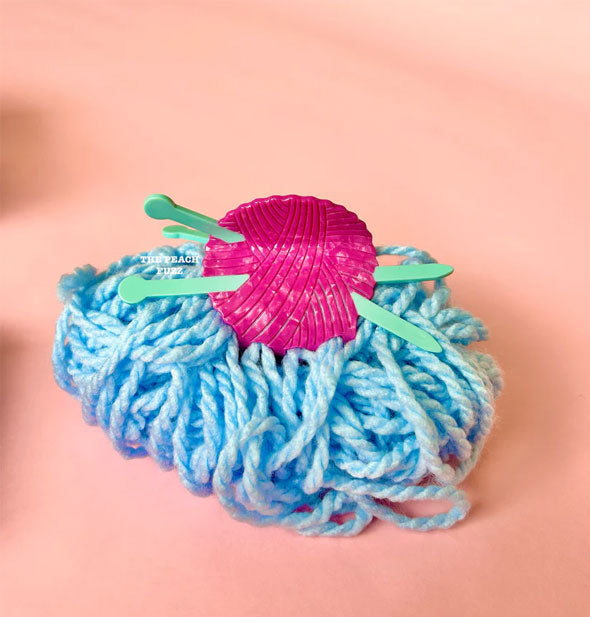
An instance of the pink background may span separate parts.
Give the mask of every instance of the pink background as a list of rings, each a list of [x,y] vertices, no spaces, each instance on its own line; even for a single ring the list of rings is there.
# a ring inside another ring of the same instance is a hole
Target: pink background
[[[11,1],[2,1],[2,289],[1,530],[1,613],[10,616],[217,615],[404,615],[588,615],[590,556],[588,294],[590,174],[590,7],[587,2],[470,1],[346,2],[333,0],[222,2]],[[159,225],[142,214],[142,199],[151,192],[167,192],[179,202],[217,217],[243,201],[275,193],[312,194],[345,204],[364,218],[378,243],[412,243],[454,266],[454,301],[485,319],[494,336],[482,347],[495,355],[505,370],[507,387],[499,403],[497,423],[480,465],[464,485],[474,505],[469,519],[448,531],[419,534],[378,522],[356,539],[307,539],[280,529],[258,529],[230,520],[216,500],[191,497],[173,473],[162,473],[151,460],[126,462],[114,452],[103,433],[82,423],[79,405],[52,382],[49,351],[59,306],[54,291],[59,275],[87,262],[103,267],[119,256],[163,243]]]

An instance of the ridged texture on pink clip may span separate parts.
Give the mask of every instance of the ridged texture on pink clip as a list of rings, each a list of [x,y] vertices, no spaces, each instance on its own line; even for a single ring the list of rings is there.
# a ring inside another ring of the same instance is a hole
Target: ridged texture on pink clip
[[[229,244],[212,237],[207,244],[203,264],[203,276],[248,274],[250,279],[235,291],[209,294],[214,307],[236,332],[241,345],[246,346],[253,342],[264,343],[281,355],[289,348],[300,347],[313,350],[330,338],[341,336],[345,342],[355,337],[358,315],[351,296],[352,290],[367,298],[372,298],[375,281],[373,275],[377,262],[371,235],[362,221],[353,213],[327,200],[289,195],[258,199],[242,205],[228,213],[219,223],[226,228],[240,232],[246,241]]]

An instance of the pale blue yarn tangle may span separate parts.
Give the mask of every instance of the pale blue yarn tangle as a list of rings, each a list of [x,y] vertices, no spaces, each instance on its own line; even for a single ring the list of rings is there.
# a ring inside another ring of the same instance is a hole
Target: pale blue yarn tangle
[[[164,279],[157,269],[174,263],[146,263],[145,256],[194,260],[184,267],[183,276],[200,276],[203,247],[189,242],[176,248],[166,247],[121,259],[100,274],[89,265],[61,278],[57,293],[65,305],[57,324],[53,355],[54,374],[59,385],[81,401],[85,421],[101,426],[119,452],[126,457],[152,456],[163,469],[176,468],[184,485],[198,496],[214,494],[234,518],[259,525],[281,525],[307,535],[356,535],[376,517],[406,528],[425,530],[450,527],[466,515],[469,505],[463,492],[455,487],[473,468],[492,425],[495,398],[502,388],[501,372],[489,356],[466,348],[469,343],[487,338],[487,330],[481,321],[462,309],[448,306],[450,292],[444,280],[434,282],[434,292],[421,283],[377,285],[373,301],[431,333],[444,348],[441,354],[426,352],[360,317],[356,339],[344,345],[340,339],[329,340],[315,352],[293,349],[280,358],[260,343],[241,350],[232,329],[223,322],[206,295],[146,300],[136,305],[127,304],[116,294],[119,281],[132,274]],[[415,500],[444,500],[451,503],[449,510],[429,516],[409,517],[390,505]],[[403,246],[378,247],[377,253],[402,256],[406,264],[434,262],[426,252]]]

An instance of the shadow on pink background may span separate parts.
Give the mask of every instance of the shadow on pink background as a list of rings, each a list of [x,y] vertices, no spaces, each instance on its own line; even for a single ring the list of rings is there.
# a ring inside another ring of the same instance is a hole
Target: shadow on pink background
[[[2,211],[0,215],[2,307],[0,449],[1,475],[1,607],[3,615],[258,615],[586,615],[590,561],[588,348],[588,247],[590,188],[590,10],[581,3],[473,2],[298,2],[77,2],[2,2]],[[78,403],[57,388],[51,375],[50,352],[54,324],[60,309],[54,290],[59,276],[86,262],[102,267],[118,257],[163,243],[158,226],[142,215],[142,199],[151,192],[166,192],[182,203],[217,217],[244,201],[274,193],[312,194],[345,204],[365,220],[377,243],[413,244],[454,265],[453,301],[485,319],[493,336],[483,347],[499,360],[507,377],[496,425],[478,468],[463,484],[474,506],[468,519],[449,531],[420,534],[377,522],[355,539],[307,539],[280,529],[257,529],[231,520],[214,498],[198,499],[182,488],[175,473],[163,473],[149,460],[127,462],[118,456],[102,433],[83,424]]]

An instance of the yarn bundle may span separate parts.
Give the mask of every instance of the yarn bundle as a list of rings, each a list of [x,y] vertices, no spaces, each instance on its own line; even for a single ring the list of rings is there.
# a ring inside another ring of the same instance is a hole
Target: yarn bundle
[[[489,356],[466,347],[488,336],[483,322],[461,309],[449,305],[450,291],[443,279],[435,282],[433,292],[421,283],[376,285],[373,301],[430,333],[443,346],[440,355],[424,351],[360,317],[355,338],[343,344],[341,337],[328,340],[316,350],[290,349],[282,356],[258,342],[241,349],[234,330],[224,322],[206,295],[151,299],[135,305],[122,301],[116,290],[122,279],[135,273],[151,279],[171,276],[158,271],[159,262],[184,263],[184,278],[202,275],[203,248],[191,242],[122,258],[100,273],[89,265],[61,278],[57,293],[65,305],[57,324],[53,355],[54,374],[58,384],[81,401],[85,421],[101,426],[119,452],[128,458],[150,456],[164,469],[176,468],[184,485],[198,496],[214,494],[234,518],[259,525],[281,525],[307,535],[356,535],[376,517],[406,528],[425,530],[449,527],[466,516],[469,506],[464,493],[456,487],[475,465],[493,421],[493,404],[502,387],[500,371]],[[412,517],[401,512],[397,504],[419,500],[440,500],[451,503],[447,510],[433,515]],[[407,246],[378,247],[377,254],[402,255],[404,264],[432,263],[428,253]]]

